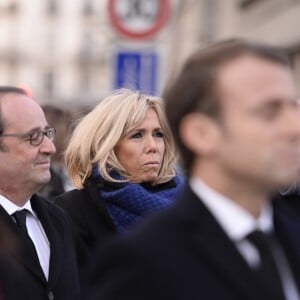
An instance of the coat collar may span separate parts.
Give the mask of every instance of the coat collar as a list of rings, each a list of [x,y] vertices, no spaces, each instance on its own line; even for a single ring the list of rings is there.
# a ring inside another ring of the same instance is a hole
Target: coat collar
[[[292,268],[296,282],[300,291],[300,220],[299,216],[293,211],[281,200],[277,199],[273,201],[274,209],[274,221],[275,231],[287,256],[291,268]],[[300,201],[300,197],[298,200]]]
[[[63,253],[62,245],[63,237],[63,229],[61,221],[56,214],[53,214],[52,210],[47,209],[47,206],[52,205],[48,201],[34,194],[31,199],[32,208],[36,213],[44,229],[50,243],[50,254],[49,271],[48,284],[49,288],[53,287],[58,279],[60,273],[62,262],[62,257],[61,253]]]

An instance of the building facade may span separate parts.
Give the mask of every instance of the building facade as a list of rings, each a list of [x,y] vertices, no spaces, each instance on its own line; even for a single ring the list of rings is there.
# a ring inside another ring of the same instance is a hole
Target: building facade
[[[0,5],[0,85],[24,85],[31,89],[34,97],[42,104],[48,103],[70,108],[78,106],[93,105],[113,89],[113,77],[116,70],[113,53],[126,49],[136,50],[140,53],[150,50],[159,58],[156,73],[158,84],[156,92],[160,94],[167,82],[175,75],[188,55],[198,48],[217,40],[233,37],[244,37],[289,49],[292,56],[298,86],[300,86],[300,32],[297,27],[300,16],[300,0],[169,0],[170,15],[166,23],[156,35],[147,39],[133,40],[118,34],[112,27],[108,14],[108,0],[1,0]],[[159,0],[120,0],[120,5],[131,7],[137,12],[154,6]]]
[[[228,0],[224,1],[220,0],[187,0],[182,2],[180,15],[181,23],[180,27],[181,37],[186,39],[184,44],[186,46],[177,57],[176,63],[172,64],[174,69],[178,69],[186,57],[197,48],[204,46],[214,41],[229,38],[246,38],[254,41],[266,43],[270,45],[284,47],[290,52],[295,74],[297,86],[300,87],[300,31],[297,29],[300,17],[300,0]],[[186,34],[188,27],[191,34]],[[190,20],[194,20],[194,24],[191,24]],[[175,74],[174,70],[169,74]]]

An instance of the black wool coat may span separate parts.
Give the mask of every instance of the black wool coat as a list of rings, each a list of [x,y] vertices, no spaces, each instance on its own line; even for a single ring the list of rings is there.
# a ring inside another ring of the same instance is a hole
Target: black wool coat
[[[81,299],[77,264],[76,260],[74,242],[70,223],[68,218],[62,210],[43,198],[33,194],[30,200],[32,207],[41,223],[44,229],[50,244],[50,252],[49,277],[47,281],[38,261],[32,259],[32,257],[21,237],[17,226],[11,216],[0,206],[0,217],[7,225],[19,240],[20,246],[15,256],[15,262],[17,266],[21,271],[20,275],[26,283],[26,286],[30,292],[30,297],[27,299],[36,300],[50,299],[61,300],[77,300]],[[20,295],[20,299],[17,296],[15,300],[24,299],[24,295]]]
[[[128,300],[163,300],[167,299],[178,300],[197,300],[201,299],[218,300],[265,300],[269,298],[254,273],[214,217],[188,186],[174,207],[155,216],[139,227],[115,239],[103,247],[99,247],[93,257],[89,282],[90,286],[88,300],[115,300],[119,299]],[[290,213],[281,203],[274,201],[274,224],[275,230],[290,263],[295,279],[300,288],[300,222],[297,216]]]

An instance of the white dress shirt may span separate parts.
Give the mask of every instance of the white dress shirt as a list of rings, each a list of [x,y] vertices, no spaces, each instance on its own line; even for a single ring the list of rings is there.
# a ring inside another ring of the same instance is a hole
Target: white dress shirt
[[[243,208],[233,201],[217,192],[211,188],[202,181],[197,178],[190,178],[190,185],[195,194],[198,196],[214,217],[227,235],[233,242],[239,251],[251,268],[255,268],[260,262],[259,251],[245,238],[249,233],[255,230],[260,230],[267,233],[273,231],[273,213],[272,206],[267,202],[263,207],[260,216],[256,218]],[[291,300],[298,300],[300,299],[298,291],[289,266],[284,254],[279,244],[276,250],[276,262],[279,262],[278,267],[279,268],[283,287],[286,299]]]
[[[50,244],[42,225],[32,208],[29,199],[24,206],[20,207],[16,205],[12,202],[0,194],[0,205],[5,209],[8,214],[12,216],[12,214],[19,210],[25,209],[28,210],[26,221],[26,225],[28,233],[34,244],[39,260],[42,269],[47,280],[48,280],[49,269],[50,251]]]

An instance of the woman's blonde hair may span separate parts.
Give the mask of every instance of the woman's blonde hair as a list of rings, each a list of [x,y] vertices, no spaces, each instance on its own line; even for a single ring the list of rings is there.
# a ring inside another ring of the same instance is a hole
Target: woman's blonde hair
[[[117,180],[110,175],[111,170],[118,172],[126,181],[130,181],[130,176],[121,165],[116,156],[114,149],[121,138],[126,135],[143,121],[148,110],[153,109],[157,114],[163,133],[165,148],[162,164],[157,180],[152,184],[157,184],[169,181],[176,174],[175,167],[175,163],[176,159],[174,142],[166,119],[162,100],[156,97],[143,95],[126,89],[116,91],[111,95],[103,100],[90,112],[80,120],[73,133],[65,154],[66,163],[70,178],[74,186],[80,189],[84,187],[85,180],[91,176],[93,166],[97,166],[102,177],[106,180],[115,182],[121,180]]]

